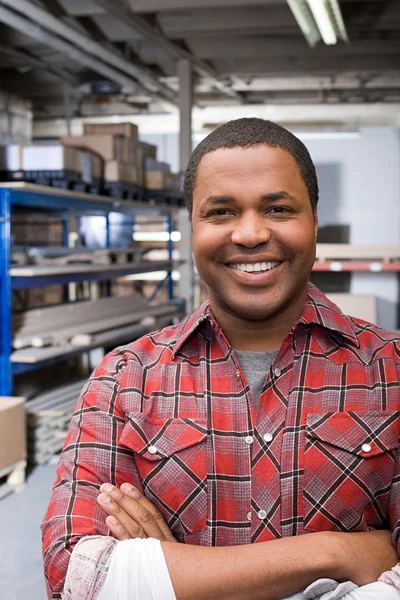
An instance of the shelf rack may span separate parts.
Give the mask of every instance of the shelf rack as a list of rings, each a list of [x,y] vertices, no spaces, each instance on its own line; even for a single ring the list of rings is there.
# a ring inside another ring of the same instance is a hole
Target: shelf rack
[[[166,219],[169,234],[173,231],[174,217],[178,207],[162,204],[162,198],[157,198],[157,203],[128,201],[115,198],[77,192],[22,182],[0,184],[0,396],[12,396],[13,375],[41,366],[50,360],[58,360],[64,356],[81,353],[91,348],[100,347],[105,337],[100,335],[97,342],[84,347],[60,348],[61,354],[56,352],[50,353],[44,349],[43,356],[32,364],[16,361],[15,352],[12,360],[12,290],[75,282],[108,280],[126,275],[162,270],[167,272],[168,295],[170,303],[176,305],[181,312],[183,308],[182,302],[173,299],[172,260],[172,242],[169,236],[167,261],[161,261],[107,265],[61,265],[50,267],[42,265],[34,266],[11,266],[12,243],[11,220],[13,207],[20,207],[60,218],[63,224],[63,245],[68,246],[68,229],[69,217],[73,215],[100,215],[106,218],[106,248],[110,248],[110,213],[129,215],[133,220],[136,215],[162,216]]]

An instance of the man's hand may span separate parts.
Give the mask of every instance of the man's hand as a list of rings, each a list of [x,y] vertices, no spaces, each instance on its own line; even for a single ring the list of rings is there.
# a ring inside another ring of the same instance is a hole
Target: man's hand
[[[107,482],[100,487],[100,494],[97,499],[98,503],[105,511],[109,515],[106,519],[106,523],[115,538],[121,541],[126,539],[145,538],[149,537],[163,541],[177,542],[167,525],[160,511],[136,488],[128,483],[122,484],[120,489]]]

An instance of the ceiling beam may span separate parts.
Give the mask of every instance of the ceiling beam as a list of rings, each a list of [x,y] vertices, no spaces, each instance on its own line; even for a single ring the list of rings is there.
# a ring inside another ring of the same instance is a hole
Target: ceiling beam
[[[21,49],[17,49],[0,44],[0,55],[4,56],[8,56],[21,62],[22,65],[26,65],[32,68],[38,68],[52,74],[56,79],[67,85],[70,90],[72,90],[78,87],[78,83],[72,75],[65,70],[59,67],[56,67],[41,58],[36,57],[29,53]]]
[[[128,0],[133,11],[137,13],[143,13],[178,10],[185,9],[200,9],[218,7],[222,7],[231,8],[235,6],[239,6],[243,7],[245,4],[250,7],[257,6],[272,6],[282,4],[286,4],[286,0],[249,0],[245,3],[244,0]],[[341,3],[352,2],[365,2],[365,0],[341,0]],[[382,0],[368,0],[374,2],[382,2]]]
[[[46,11],[26,0],[0,0],[0,19],[16,29],[49,45],[55,47],[72,58],[75,56],[77,61],[124,87],[140,87],[148,93],[159,94],[162,98],[176,104],[177,100],[176,94],[168,87],[161,83],[148,67],[139,67],[128,61],[120,54],[114,50],[111,50],[92,40],[72,27],[54,17]],[[8,5],[23,15],[22,17],[1,5]]]
[[[256,59],[263,56],[267,60],[277,57],[290,59],[294,62],[300,57],[309,57],[312,61],[314,56],[320,60],[323,68],[325,59],[333,59],[345,56],[350,57],[372,55],[398,55],[400,68],[400,40],[353,40],[350,45],[341,43],[333,47],[321,44],[315,49],[309,48],[304,39],[298,36],[288,36],[276,38],[261,36],[237,36],[218,35],[189,38],[188,42],[194,53],[203,59],[211,59],[215,61],[219,59]]]
[[[146,20],[130,11],[114,0],[97,0],[98,4],[113,16],[120,19],[125,25],[129,24],[133,30],[137,31],[145,38],[151,41],[177,59],[185,59],[190,60],[195,72],[201,76],[212,78],[215,86],[220,92],[232,97],[237,96],[237,93],[220,80],[220,76],[213,68],[203,61],[199,59],[190,52],[172,41],[159,30],[152,27]]]
[[[271,60],[267,57],[263,58],[243,59],[220,59],[215,61],[220,72],[228,76],[232,75],[241,76],[248,78],[260,75],[264,77],[272,76],[305,76],[310,75],[337,76],[342,74],[355,73],[371,74],[375,76],[379,73],[390,73],[398,74],[400,70],[400,63],[398,54],[379,56],[375,55],[357,56],[334,56],[324,58],[323,63],[318,55],[310,56],[275,57]]]

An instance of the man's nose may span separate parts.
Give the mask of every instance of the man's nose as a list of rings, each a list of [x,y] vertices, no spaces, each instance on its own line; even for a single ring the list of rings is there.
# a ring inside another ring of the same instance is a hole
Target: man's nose
[[[250,214],[248,215],[242,215],[242,217],[235,222],[231,236],[231,240],[233,244],[241,245],[250,248],[252,248],[269,241],[271,237],[271,232],[266,219],[260,215]]]

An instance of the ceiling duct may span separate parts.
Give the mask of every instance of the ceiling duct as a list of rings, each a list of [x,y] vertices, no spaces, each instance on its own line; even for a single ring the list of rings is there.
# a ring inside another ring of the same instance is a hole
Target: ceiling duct
[[[348,42],[348,37],[338,1],[339,0],[286,0],[289,6],[310,47],[314,47],[318,41],[322,40],[326,45],[334,45],[340,40]]]

